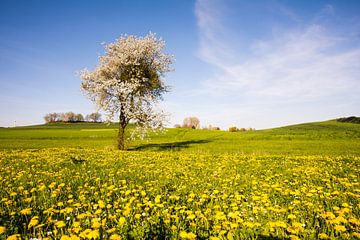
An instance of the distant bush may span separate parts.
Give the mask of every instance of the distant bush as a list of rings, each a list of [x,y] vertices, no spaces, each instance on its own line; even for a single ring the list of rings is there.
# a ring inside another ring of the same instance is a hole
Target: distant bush
[[[254,128],[246,128],[248,129],[244,128],[240,128],[240,129],[234,126],[235,127],[230,127],[228,131],[231,132],[236,132],[241,131],[242,132],[249,131],[253,131],[256,129]]]
[[[209,130],[220,130],[220,127],[217,127],[215,126],[210,125],[206,128]]]
[[[180,124],[176,124],[175,123],[174,128],[181,128],[181,125]]]
[[[227,130],[230,132],[236,132],[240,130],[238,128],[234,126],[235,127],[231,127]]]
[[[350,116],[352,117],[348,117],[342,118],[337,119],[338,122],[344,122],[353,123],[360,124],[360,117]]]

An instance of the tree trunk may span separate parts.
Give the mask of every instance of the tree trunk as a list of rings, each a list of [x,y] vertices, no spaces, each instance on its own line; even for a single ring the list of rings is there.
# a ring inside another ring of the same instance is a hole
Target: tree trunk
[[[123,128],[121,123],[120,122],[119,127],[117,142],[117,148],[120,150],[124,150],[126,149],[125,144],[125,129]]]
[[[118,139],[117,146],[119,150],[126,150],[125,134],[125,130],[127,125],[127,122],[121,107],[120,112],[119,122]]]

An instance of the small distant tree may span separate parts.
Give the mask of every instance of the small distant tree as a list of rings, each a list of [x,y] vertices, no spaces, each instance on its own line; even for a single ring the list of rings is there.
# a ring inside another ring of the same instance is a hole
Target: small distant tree
[[[174,128],[181,128],[181,125],[180,124],[176,124],[175,123]]]
[[[62,118],[62,121],[67,122],[76,122],[77,120],[77,114],[76,114],[73,112],[68,112],[61,114]]]
[[[158,101],[162,99],[162,95],[169,89],[163,80],[164,74],[170,71],[169,67],[173,61],[173,56],[163,53],[164,43],[161,39],[156,38],[155,34],[151,33],[143,38],[134,36],[122,36],[114,43],[106,45],[106,51],[105,55],[101,56],[97,67],[92,71],[82,70],[80,76],[82,80],[81,87],[84,92],[95,102],[99,110],[104,110],[107,114],[109,122],[114,116],[118,115],[119,122],[118,141],[118,149],[122,150],[126,148],[125,139],[125,129],[131,121],[136,125],[136,132],[143,136],[147,130],[154,129],[162,129],[165,117],[164,113],[156,110],[155,106]]]
[[[199,129],[200,127],[200,122],[198,118],[196,117],[188,117],[183,120],[183,127],[186,128]]]
[[[58,113],[49,113],[44,116],[45,123],[53,123],[59,121],[60,116],[59,115]]]
[[[208,125],[207,130],[220,130],[220,127],[212,126],[213,125]]]
[[[95,113],[92,113],[86,116],[87,120],[87,121],[96,122],[101,122],[101,114],[97,112],[93,112]]]
[[[240,130],[235,126],[233,127],[231,127],[229,128],[229,132],[236,132]]]
[[[84,120],[84,118],[82,114],[76,114],[76,118],[75,116],[76,122],[83,122]]]

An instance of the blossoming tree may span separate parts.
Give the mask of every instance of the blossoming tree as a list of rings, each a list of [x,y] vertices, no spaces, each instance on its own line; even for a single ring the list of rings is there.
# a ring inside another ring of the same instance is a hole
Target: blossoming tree
[[[104,46],[106,50],[104,55],[100,56],[98,64],[93,71],[85,69],[80,72],[80,76],[82,80],[81,88],[97,106],[98,110],[104,110],[107,114],[108,120],[113,119],[114,115],[119,117],[118,148],[122,150],[126,149],[125,129],[131,121],[136,127],[134,131],[142,136],[150,129],[162,129],[165,118],[164,112],[157,109],[157,102],[162,99],[163,93],[167,92],[169,88],[166,85],[163,78],[166,73],[170,71],[170,66],[173,61],[173,56],[163,52],[164,48],[164,40],[157,38],[153,32],[144,37],[129,36],[125,35],[120,37],[116,42]]]

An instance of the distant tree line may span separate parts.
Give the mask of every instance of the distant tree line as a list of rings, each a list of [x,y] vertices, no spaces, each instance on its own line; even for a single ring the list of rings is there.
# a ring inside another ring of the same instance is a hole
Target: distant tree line
[[[196,117],[192,116],[194,117],[187,117],[183,120],[183,124],[175,124],[174,127],[177,128],[183,128],[196,129],[200,129],[200,120]],[[219,129],[221,128],[210,125],[206,127],[201,128],[204,130],[221,130]]]
[[[174,127],[177,128],[185,128],[196,129],[200,129],[200,120],[196,117],[187,117],[183,120],[183,124],[175,124]],[[238,132],[253,131],[256,129],[254,128],[238,128],[235,126],[228,128],[229,133],[230,132]],[[209,125],[206,127],[202,127],[203,130],[222,130],[218,127],[210,125]]]
[[[100,113],[96,112],[89,114],[84,117],[82,114],[71,112],[67,112],[65,113],[49,113],[44,116],[45,123],[65,122],[102,122],[101,115]]]
[[[346,117],[337,119],[338,122],[342,122],[355,123],[360,124],[360,117],[352,116],[350,117]]]

